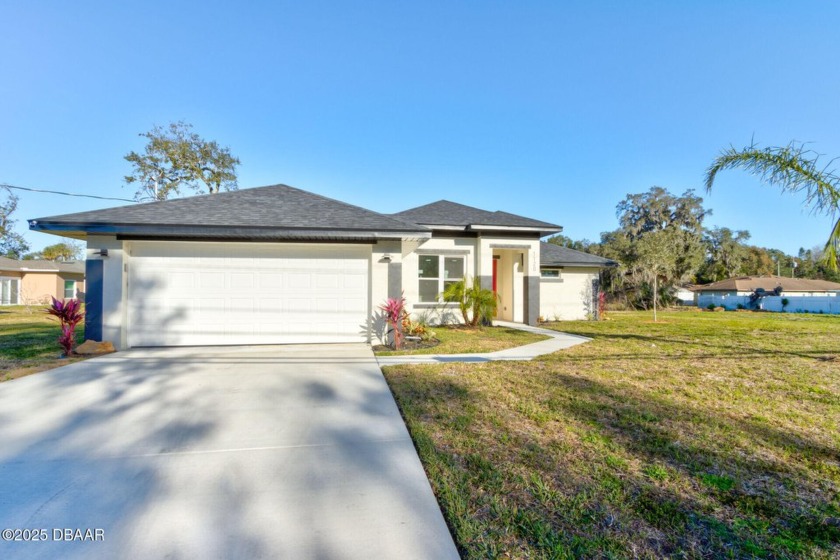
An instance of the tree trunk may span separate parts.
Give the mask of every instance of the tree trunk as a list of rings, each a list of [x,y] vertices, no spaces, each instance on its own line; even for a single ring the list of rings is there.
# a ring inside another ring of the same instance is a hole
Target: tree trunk
[[[654,275],[654,287],[653,300],[654,322],[657,322],[657,310],[658,288],[658,277]]]

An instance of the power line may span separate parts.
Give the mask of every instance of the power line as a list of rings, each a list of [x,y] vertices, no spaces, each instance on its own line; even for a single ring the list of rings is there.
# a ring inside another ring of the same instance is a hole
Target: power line
[[[74,197],[81,197],[105,200],[109,200],[129,202],[136,202],[135,200],[129,199],[83,194],[41,189],[23,187],[0,183],[0,187],[25,191],[32,192],[55,194]]]

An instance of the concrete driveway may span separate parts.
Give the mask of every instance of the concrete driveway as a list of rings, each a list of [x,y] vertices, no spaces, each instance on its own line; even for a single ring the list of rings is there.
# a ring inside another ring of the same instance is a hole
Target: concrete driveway
[[[132,350],[0,384],[0,529],[21,529],[13,538],[46,538],[46,542],[1,541],[1,558],[359,558],[442,559],[459,557],[399,412],[369,347],[349,344]]]

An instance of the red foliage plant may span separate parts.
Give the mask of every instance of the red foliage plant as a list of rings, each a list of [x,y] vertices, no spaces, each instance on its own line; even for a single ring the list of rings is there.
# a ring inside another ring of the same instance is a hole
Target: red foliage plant
[[[600,291],[598,294],[598,319],[602,319],[606,317],[606,292]]]
[[[402,340],[402,319],[405,312],[405,307],[406,301],[404,297],[398,298],[388,298],[385,304],[379,306],[385,317],[386,321],[393,331],[394,341],[394,348],[398,350],[401,346]]]
[[[47,313],[58,318],[61,326],[61,333],[59,336],[58,342],[64,351],[64,356],[69,356],[73,353],[73,349],[75,345],[75,328],[84,319],[84,314],[81,310],[81,302],[76,299],[71,299],[64,301],[58,300],[53,297],[51,306],[46,309]]]

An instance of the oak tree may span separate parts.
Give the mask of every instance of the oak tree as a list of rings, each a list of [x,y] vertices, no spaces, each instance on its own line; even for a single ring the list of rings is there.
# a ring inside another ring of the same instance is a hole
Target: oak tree
[[[132,151],[123,158],[132,164],[132,172],[124,177],[126,184],[138,187],[134,198],[139,201],[164,200],[181,194],[182,187],[211,194],[226,190],[238,189],[236,168],[240,163],[239,159],[231,155],[229,148],[220,146],[216,141],[207,141],[192,131],[192,125],[180,121],[165,127],[156,126],[150,131],[142,134],[148,141],[142,153]]]

